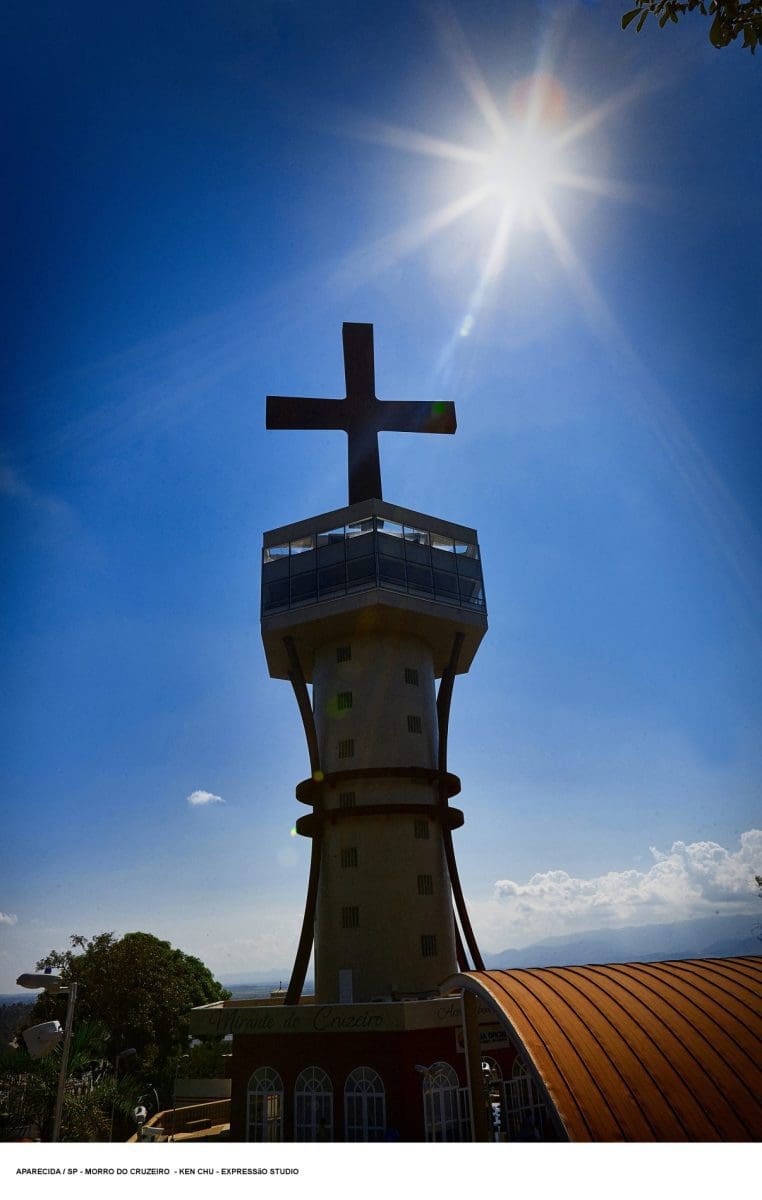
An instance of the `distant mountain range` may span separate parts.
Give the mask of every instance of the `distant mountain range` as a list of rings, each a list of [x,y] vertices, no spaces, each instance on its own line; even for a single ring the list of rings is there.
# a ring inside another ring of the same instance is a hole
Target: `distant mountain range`
[[[548,938],[519,949],[509,948],[496,953],[484,953],[485,967],[490,968],[507,968],[635,961],[661,961],[669,959],[755,955],[762,954],[762,931],[754,928],[762,918],[762,905],[759,915],[715,916],[662,924],[653,924],[615,929],[602,929]],[[251,990],[251,994],[268,994],[265,990],[277,986],[277,980],[286,987],[291,969],[284,967],[221,977],[221,982],[241,997],[242,989]]]
[[[663,924],[654,924],[614,929],[602,929],[548,938],[519,949],[509,948],[496,953],[483,953],[486,968],[521,968],[635,961],[640,962],[687,958],[762,955],[762,930],[754,928],[762,918],[762,910],[759,915],[716,916]],[[222,976],[220,981],[233,992],[236,999],[266,995],[279,985],[287,987],[291,968],[283,967]],[[17,992],[12,995],[0,995],[0,1004],[33,1002],[36,996]],[[311,981],[307,981],[306,992],[311,990]]]
[[[519,949],[506,949],[497,953],[483,955],[486,969],[556,966],[634,961],[661,961],[670,959],[762,955],[762,941],[755,931],[755,919],[752,915],[708,917],[669,923],[596,930],[545,939]]]
[[[762,954],[762,930],[755,930],[755,925],[762,920],[762,905],[759,915],[715,916],[662,924],[653,924],[615,929],[601,929],[547,938],[519,949],[509,948],[496,953],[483,953],[486,968],[508,968],[636,961],[661,961],[669,959],[755,955]],[[276,987],[278,979],[286,988],[291,970],[285,967],[221,977],[221,982],[239,995],[242,987],[262,995],[265,987]]]

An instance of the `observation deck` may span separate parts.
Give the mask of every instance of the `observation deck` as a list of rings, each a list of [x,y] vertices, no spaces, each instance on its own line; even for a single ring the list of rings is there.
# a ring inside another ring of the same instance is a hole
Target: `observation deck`
[[[271,676],[287,678],[289,667],[282,639],[289,634],[298,644],[306,678],[310,679],[312,654],[317,643],[350,633],[355,626],[368,633],[375,628],[424,636],[433,648],[437,676],[444,670],[451,650],[454,629],[461,629],[465,639],[458,673],[467,671],[487,626],[483,576],[476,531],[373,498],[268,532],[264,536],[261,603],[262,635]]]

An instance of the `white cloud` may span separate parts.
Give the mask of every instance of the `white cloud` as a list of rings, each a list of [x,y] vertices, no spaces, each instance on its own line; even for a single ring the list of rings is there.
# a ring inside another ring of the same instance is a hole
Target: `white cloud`
[[[223,798],[216,794],[203,790],[196,790],[187,796],[187,801],[190,806],[202,806],[214,803],[224,803]]]
[[[742,833],[738,849],[733,852],[714,842],[674,843],[667,853],[651,847],[652,865],[646,870],[613,871],[593,878],[577,878],[558,868],[533,875],[525,884],[508,879],[496,881],[493,901],[484,907],[483,916],[497,940],[509,936],[515,944],[544,936],[608,927],[674,921],[715,914],[756,913],[757,891],[753,876],[762,872],[762,829]]]
[[[4,924],[12,926],[17,924],[18,918],[15,914],[7,914],[3,912],[0,912],[0,924]]]

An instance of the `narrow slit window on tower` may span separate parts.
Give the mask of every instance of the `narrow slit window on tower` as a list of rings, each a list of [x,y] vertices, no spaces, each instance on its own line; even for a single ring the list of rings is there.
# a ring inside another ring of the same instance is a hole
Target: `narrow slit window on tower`
[[[429,822],[425,819],[415,819],[414,824],[414,838],[428,840],[429,838]]]
[[[353,695],[351,691],[338,692],[336,698],[337,710],[340,711],[352,708],[353,704]]]
[[[419,684],[419,677],[418,670],[415,668],[406,667],[404,670],[405,683],[409,685],[418,686]]]
[[[356,845],[351,847],[346,847],[341,849],[340,856],[341,867],[344,868],[358,867],[358,853]]]
[[[347,929],[359,928],[359,906],[343,906],[341,911],[342,921],[342,928]]]
[[[351,645],[345,645],[343,646],[338,646],[336,650],[336,661],[339,663],[351,661],[352,656],[351,649]]]
[[[417,877],[417,887],[419,895],[433,895],[433,878],[431,874],[419,874]]]
[[[418,734],[422,733],[422,725],[421,716],[410,714],[407,717],[407,724],[408,732]]]
[[[437,955],[437,939],[435,934],[423,934],[421,937],[421,951],[423,957],[432,957]]]
[[[352,808],[356,806],[356,795],[355,791],[344,791],[339,793],[339,807],[343,809]]]
[[[338,742],[338,758],[341,759],[350,758],[354,756],[354,739],[350,738],[346,739],[343,739]]]

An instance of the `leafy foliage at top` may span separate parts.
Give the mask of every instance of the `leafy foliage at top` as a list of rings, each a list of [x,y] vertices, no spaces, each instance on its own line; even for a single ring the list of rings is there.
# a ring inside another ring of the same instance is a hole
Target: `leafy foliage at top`
[[[762,41],[762,2],[757,0],[681,0],[636,0],[636,6],[622,17],[622,29],[637,19],[637,32],[641,30],[648,16],[652,15],[658,19],[660,27],[664,27],[668,22],[677,23],[679,16],[696,9],[703,15],[713,17],[709,32],[709,39],[716,48],[724,48],[737,38],[743,35],[743,45],[754,53],[758,43]]]
[[[75,1021],[98,1021],[109,1031],[108,1051],[112,1059],[127,1047],[137,1050],[134,1068],[145,1081],[156,1086],[165,1097],[170,1096],[173,1074],[181,1055],[188,1050],[190,1010],[196,1006],[224,999],[230,995],[214,978],[204,963],[148,933],[131,932],[118,939],[111,931],[88,938],[73,935],[71,950],[53,951],[37,964],[38,970],[49,966],[60,974],[65,984],[75,980],[79,986]],[[55,1019],[64,1020],[66,999],[49,992],[39,997],[31,1013],[30,1024]]]

